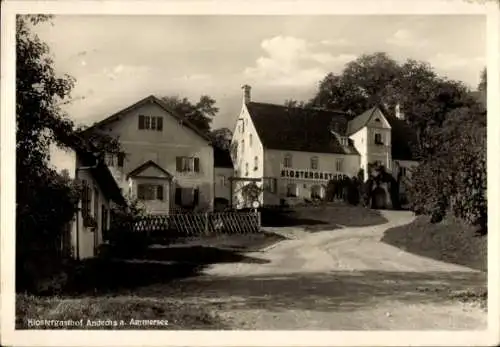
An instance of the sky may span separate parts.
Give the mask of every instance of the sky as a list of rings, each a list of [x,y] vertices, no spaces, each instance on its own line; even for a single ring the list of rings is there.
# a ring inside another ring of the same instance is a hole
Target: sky
[[[287,99],[307,100],[315,93],[319,81],[329,72],[340,73],[346,63],[364,54],[383,51],[400,62],[410,58],[429,62],[438,74],[464,82],[472,88],[477,86],[481,70],[486,64],[486,21],[483,15],[390,15],[260,16],[164,15],[152,16],[61,15],[54,18],[51,25],[45,23],[36,27],[36,32],[50,47],[57,73],[71,75],[77,80],[72,95],[75,100],[64,108],[76,124],[91,124],[116,112],[151,94],[159,96],[178,95],[195,101],[204,93],[215,99],[220,110],[213,122],[213,128],[224,127],[232,128],[241,108],[242,96],[241,85],[248,84],[252,86],[252,101],[282,103]],[[60,154],[53,154],[55,166],[60,167],[65,159]]]

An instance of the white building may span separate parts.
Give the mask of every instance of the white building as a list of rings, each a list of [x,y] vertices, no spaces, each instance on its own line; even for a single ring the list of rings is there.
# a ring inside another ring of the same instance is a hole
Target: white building
[[[124,194],[141,200],[149,214],[167,214],[173,209],[183,209],[199,211],[212,210],[214,202],[214,150],[209,137],[184,118],[171,110],[160,100],[153,96],[149,96],[93,125],[86,132],[98,131],[118,138],[124,151],[121,155],[108,155],[107,163]]]
[[[381,107],[375,107],[353,118],[344,113],[314,108],[299,108],[251,101],[251,87],[245,85],[242,108],[233,133],[231,155],[233,159],[236,180],[234,186],[233,204],[242,206],[242,187],[251,182],[255,182],[264,189],[259,199],[259,204],[276,205],[285,201],[292,203],[316,197],[324,197],[327,181],[334,177],[344,176],[353,177],[363,168],[366,180],[368,176],[368,164],[378,161],[391,170],[398,166],[403,167],[403,173],[418,163],[412,160],[407,137],[409,133],[403,115],[399,112],[389,115],[383,113]]]

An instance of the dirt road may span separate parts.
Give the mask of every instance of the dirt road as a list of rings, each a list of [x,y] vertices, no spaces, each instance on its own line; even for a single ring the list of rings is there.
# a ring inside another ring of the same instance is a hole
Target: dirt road
[[[409,212],[398,212],[388,211],[383,213],[389,221],[386,225],[310,233],[293,229],[280,229],[279,232],[294,237],[262,252],[249,254],[250,260],[245,263],[217,264],[206,270],[204,276],[184,281],[186,286],[195,280],[197,290],[185,289],[186,299],[205,303],[214,307],[234,329],[321,330],[395,329],[399,330],[418,329],[486,329],[487,314],[479,308],[449,300],[447,296],[448,291],[486,285],[486,275],[471,269],[409,254],[379,241],[384,231],[391,227],[411,222],[413,218]]]

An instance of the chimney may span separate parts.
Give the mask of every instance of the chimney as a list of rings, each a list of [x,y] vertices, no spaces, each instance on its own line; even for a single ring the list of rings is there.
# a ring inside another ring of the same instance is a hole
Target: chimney
[[[243,99],[245,104],[250,102],[251,100],[251,86],[250,86],[246,84],[242,86],[242,88],[244,91],[244,97]]]
[[[400,119],[401,120],[405,120],[405,116],[403,112],[400,109],[400,105],[398,102],[395,107],[395,114],[396,118]]]

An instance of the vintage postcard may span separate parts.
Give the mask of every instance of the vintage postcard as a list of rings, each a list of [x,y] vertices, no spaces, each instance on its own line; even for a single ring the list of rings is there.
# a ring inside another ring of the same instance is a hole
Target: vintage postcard
[[[160,345],[169,346],[493,345],[499,342],[498,291],[499,169],[496,158],[499,141],[499,1],[436,1],[413,1],[4,1],[2,11],[1,219],[2,223],[2,344],[20,346]]]

